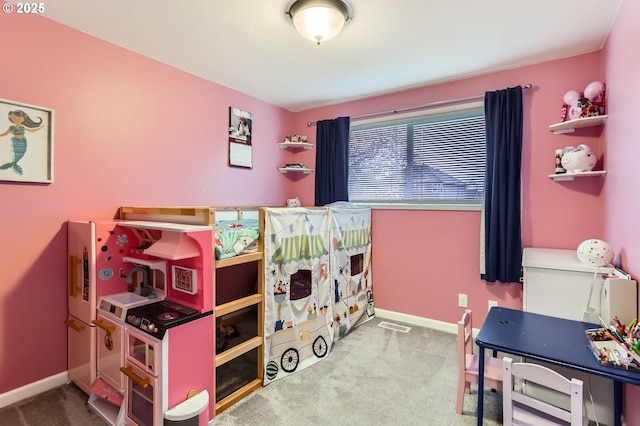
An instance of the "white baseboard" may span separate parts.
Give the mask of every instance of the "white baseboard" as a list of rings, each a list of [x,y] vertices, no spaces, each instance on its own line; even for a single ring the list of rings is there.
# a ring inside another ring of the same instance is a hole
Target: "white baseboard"
[[[427,318],[385,310],[375,308],[376,317],[387,319],[429,328],[453,334],[457,334],[457,324],[453,324]]]
[[[2,408],[49,390],[63,385],[69,381],[68,373],[66,371],[40,380],[2,394],[0,394],[0,408]]]

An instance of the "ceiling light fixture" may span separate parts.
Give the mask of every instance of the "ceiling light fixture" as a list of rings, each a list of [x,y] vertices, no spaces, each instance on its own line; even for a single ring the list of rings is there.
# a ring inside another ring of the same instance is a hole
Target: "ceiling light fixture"
[[[290,7],[287,13],[291,19],[296,30],[304,37],[319,44],[331,39],[340,33],[346,21],[350,19],[348,8],[345,3],[339,0],[296,0]]]

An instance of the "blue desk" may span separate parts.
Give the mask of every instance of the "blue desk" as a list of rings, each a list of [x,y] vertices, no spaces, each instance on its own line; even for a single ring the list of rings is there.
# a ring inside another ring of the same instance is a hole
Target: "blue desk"
[[[484,365],[484,354],[486,349],[502,352],[558,365],[611,379],[614,381],[614,409],[616,426],[621,426],[622,392],[622,382],[640,386],[640,373],[617,368],[600,365],[590,350],[588,340],[584,331],[597,325],[500,307],[493,307],[486,318],[476,338],[476,342],[479,348],[479,370],[477,424],[481,426],[483,419]]]

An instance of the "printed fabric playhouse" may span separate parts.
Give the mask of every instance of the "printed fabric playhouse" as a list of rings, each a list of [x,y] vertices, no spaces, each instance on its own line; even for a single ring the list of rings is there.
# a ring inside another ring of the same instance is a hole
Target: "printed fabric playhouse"
[[[264,354],[265,370],[264,385],[315,363],[327,356],[335,343],[353,328],[374,316],[371,268],[371,210],[367,208],[345,207],[325,207],[321,208],[267,208],[265,218],[265,350]]]

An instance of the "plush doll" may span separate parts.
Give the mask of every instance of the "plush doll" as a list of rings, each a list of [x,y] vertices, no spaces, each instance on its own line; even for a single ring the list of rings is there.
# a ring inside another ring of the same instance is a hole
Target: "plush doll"
[[[564,153],[561,160],[562,167],[566,170],[567,173],[575,173],[591,171],[597,162],[597,156],[591,152],[589,146],[582,144],[577,147],[567,147],[563,149]]]
[[[582,98],[578,101],[578,105],[581,109],[580,117],[582,118],[600,115],[599,109],[597,105],[587,98]]]
[[[229,339],[239,336],[239,332],[237,328],[233,323],[227,326],[223,323],[222,319],[216,319],[216,352],[221,352],[227,349],[230,343]],[[218,345],[221,340],[222,343],[219,347]]]

